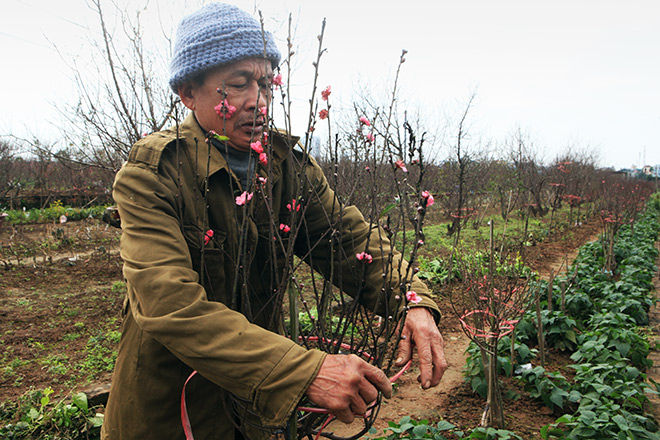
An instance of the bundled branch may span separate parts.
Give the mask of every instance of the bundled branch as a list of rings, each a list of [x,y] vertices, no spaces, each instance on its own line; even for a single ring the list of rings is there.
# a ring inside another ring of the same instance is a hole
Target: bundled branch
[[[495,268],[496,262],[493,239],[493,220],[490,221],[491,235],[488,267],[463,265],[462,269],[465,288],[464,292],[450,294],[450,302],[453,313],[458,317],[464,332],[480,349],[481,359],[484,366],[488,385],[487,404],[482,416],[482,426],[504,427],[504,420],[501,389],[498,378],[498,341],[503,337],[511,334],[522,316],[530,305],[533,295],[527,285],[529,279],[516,274],[498,273]]]

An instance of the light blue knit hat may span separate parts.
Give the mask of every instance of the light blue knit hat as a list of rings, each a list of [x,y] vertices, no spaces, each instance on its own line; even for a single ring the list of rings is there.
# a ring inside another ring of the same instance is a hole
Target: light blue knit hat
[[[251,57],[264,57],[271,61],[274,69],[278,64],[281,56],[269,31],[262,36],[261,24],[249,14],[235,6],[222,3],[212,3],[204,6],[197,11],[183,18],[178,28],[175,41],[173,58],[171,62],[169,85],[176,94],[179,85],[196,75],[211,68]]]

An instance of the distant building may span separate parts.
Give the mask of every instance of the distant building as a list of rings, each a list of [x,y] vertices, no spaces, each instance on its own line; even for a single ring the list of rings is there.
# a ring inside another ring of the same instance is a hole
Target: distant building
[[[622,168],[617,171],[618,174],[624,174],[630,177],[641,178],[656,178],[660,177],[660,163],[655,165],[646,165],[639,169],[633,165],[633,168]]]

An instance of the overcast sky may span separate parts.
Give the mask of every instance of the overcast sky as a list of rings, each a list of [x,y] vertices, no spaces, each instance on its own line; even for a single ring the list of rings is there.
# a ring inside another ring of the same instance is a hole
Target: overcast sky
[[[266,27],[274,33],[281,51],[285,48],[287,14],[293,12],[297,53],[296,85],[302,90],[311,88],[310,68],[322,19],[327,18],[325,45],[328,51],[322,61],[319,86],[332,85],[335,104],[349,103],[361,83],[383,97],[391,83],[402,48],[409,51],[403,68],[401,82],[405,103],[422,112],[430,125],[444,126],[447,118],[455,120],[472,93],[477,93],[470,119],[473,134],[498,145],[519,128],[528,133],[547,160],[569,148],[589,148],[599,154],[601,166],[628,167],[660,163],[660,2],[656,0],[459,0],[407,1],[337,0],[333,1],[247,0],[232,2],[251,12],[261,9],[266,17]],[[89,62],[88,37],[98,31],[94,15],[84,0],[4,0],[0,20],[0,45],[3,61],[0,73],[5,100],[0,109],[0,134],[35,135],[47,141],[57,141],[60,118],[52,106],[56,102],[76,102],[68,61]],[[179,18],[204,1],[151,1],[144,15],[146,22],[145,31],[157,41],[162,31],[173,33]],[[301,107],[309,95],[295,95]],[[144,3],[124,1],[131,10]],[[304,111],[293,115],[304,120]]]

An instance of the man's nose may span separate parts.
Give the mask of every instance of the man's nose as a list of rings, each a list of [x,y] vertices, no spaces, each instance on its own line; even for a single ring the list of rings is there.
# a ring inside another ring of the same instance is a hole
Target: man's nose
[[[268,105],[266,93],[263,88],[258,85],[260,84],[253,84],[250,89],[249,103],[249,107],[252,111],[255,108],[260,108]]]

